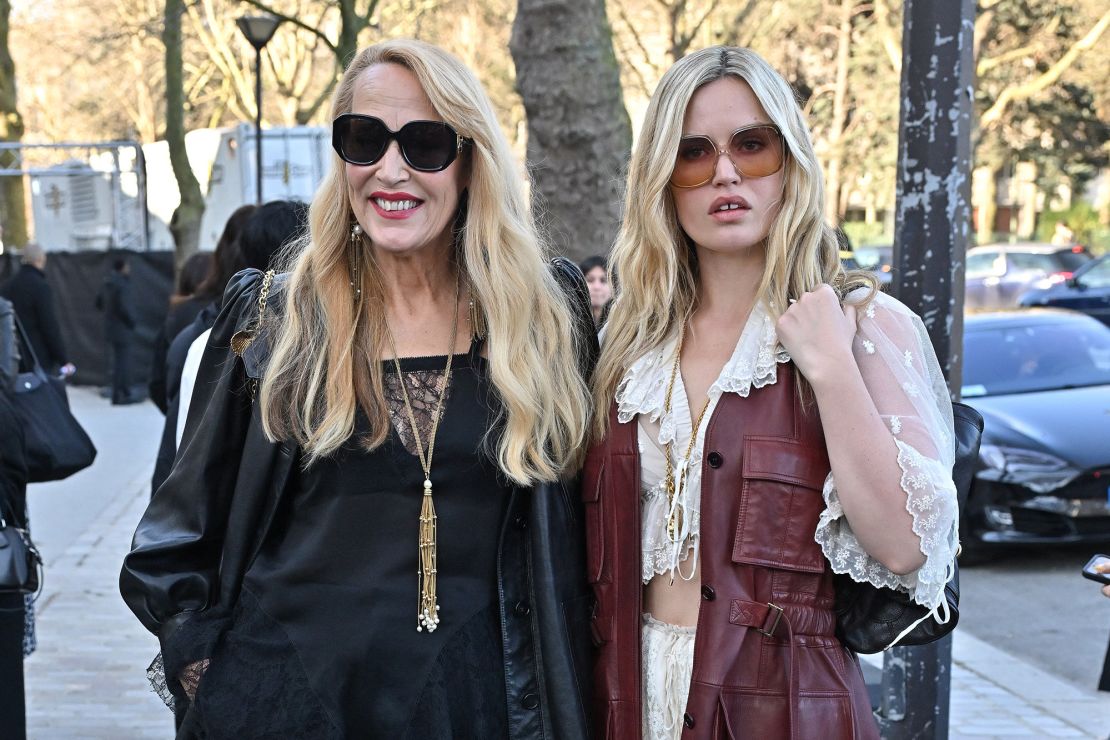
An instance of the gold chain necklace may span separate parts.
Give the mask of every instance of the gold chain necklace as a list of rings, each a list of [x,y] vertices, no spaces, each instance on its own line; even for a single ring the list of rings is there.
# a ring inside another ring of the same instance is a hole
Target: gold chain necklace
[[[393,336],[386,321],[386,330],[398,379],[417,448],[419,460],[425,475],[422,503],[419,519],[418,552],[418,593],[417,632],[425,629],[430,633],[436,629],[440,621],[437,590],[437,517],[434,506],[431,467],[436,436],[451,378],[451,371],[458,320],[458,305],[460,294],[460,282],[457,278],[452,330],[448,350],[443,386],[439,396],[433,418],[426,455],[399,361]]]
[[[708,395],[694,424],[682,463],[680,474],[676,480],[671,458],[673,445],[673,441],[666,443],[664,450],[665,454],[665,486],[668,498],[667,534],[672,543],[677,543],[684,523],[682,511],[677,505],[677,501],[685,486],[687,479],[690,459],[702,422],[710,403]],[[669,382],[664,401],[664,414],[670,414],[673,389],[678,373],[686,326],[684,321],[681,327]]]

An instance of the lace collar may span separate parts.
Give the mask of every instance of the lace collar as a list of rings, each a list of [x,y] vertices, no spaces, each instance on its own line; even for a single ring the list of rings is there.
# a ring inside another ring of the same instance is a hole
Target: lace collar
[[[708,392],[711,403],[715,403],[724,392],[734,392],[745,398],[753,387],[758,388],[775,383],[777,378],[777,364],[790,361],[789,353],[779,344],[773,321],[760,300],[753,308],[734,351]],[[618,385],[616,396],[619,422],[626,423],[639,414],[646,414],[651,421],[661,423],[660,443],[674,442],[675,436],[675,413],[668,414],[661,422],[667,385],[670,379],[677,336],[672,336],[662,346],[649,351],[631,365]],[[680,399],[672,398],[672,412]]]

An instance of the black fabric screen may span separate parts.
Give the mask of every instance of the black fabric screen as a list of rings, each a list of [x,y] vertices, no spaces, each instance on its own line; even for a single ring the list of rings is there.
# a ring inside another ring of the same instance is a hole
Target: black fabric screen
[[[125,257],[130,265],[132,299],[138,318],[132,357],[132,380],[136,391],[144,394],[149,374],[155,336],[164,322],[173,285],[173,253],[168,251],[140,252],[120,250],[109,252],[48,252],[45,271],[54,296],[58,317],[69,358],[78,368],[72,382],[81,385],[107,385],[110,377],[110,355],[104,332],[104,316],[95,307],[95,299],[104,277],[117,257]],[[0,260],[0,284],[5,283],[19,268],[17,255],[5,254]]]

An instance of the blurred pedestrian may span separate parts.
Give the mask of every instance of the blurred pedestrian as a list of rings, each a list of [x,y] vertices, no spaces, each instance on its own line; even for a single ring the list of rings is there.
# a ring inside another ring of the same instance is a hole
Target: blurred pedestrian
[[[233,279],[203,357],[180,456],[143,516],[121,574],[121,594],[146,627],[160,636],[167,683],[186,718],[178,738],[461,738],[578,740],[587,736],[583,688],[588,682],[589,634],[581,518],[563,481],[573,476],[589,422],[585,379],[596,345],[584,281],[575,264],[545,261],[508,143],[476,75],[449,53],[423,42],[391,39],[364,50],[349,63],[331,106],[336,157],[312,203],[310,237],[292,254],[292,272],[273,277],[248,269]]]
[[[166,353],[172,340],[183,328],[191,323],[208,302],[197,295],[197,291],[210,269],[213,257],[210,252],[198,252],[189,257],[181,268],[175,293],[170,296],[167,315],[154,340],[148,391],[151,399],[162,412],[166,413],[165,363]]]
[[[613,294],[606,261],[604,257],[596,255],[587,258],[578,265],[585,278],[590,294],[592,314],[595,326],[600,329],[607,316],[608,308]]]
[[[51,289],[45,273],[47,257],[44,249],[38,243],[30,242],[23,248],[21,268],[4,287],[0,294],[11,301],[40,364],[47,373],[69,375],[76,369],[68,360]]]
[[[96,307],[104,313],[105,334],[110,350],[112,369],[111,403],[115,405],[135,403],[141,400],[134,395],[131,385],[131,356],[136,324],[136,315],[131,294],[130,275],[130,266],[126,258],[118,257],[113,260],[111,272],[105,277],[96,300]]]
[[[1075,242],[1075,234],[1073,229],[1071,229],[1066,220],[1059,220],[1054,227],[1054,232],[1050,243],[1055,246],[1072,246]]]

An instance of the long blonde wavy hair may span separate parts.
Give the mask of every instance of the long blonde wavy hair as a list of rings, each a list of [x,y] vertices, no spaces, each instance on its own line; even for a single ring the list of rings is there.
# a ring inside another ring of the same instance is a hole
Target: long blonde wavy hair
[[[438,114],[472,144],[464,150],[461,164],[469,168],[467,204],[457,220],[455,259],[483,312],[491,379],[499,398],[502,429],[495,453],[501,472],[518,485],[554,479],[578,462],[590,424],[589,391],[579,373],[579,350],[571,310],[545,259],[509,145],[500,128],[491,103],[476,77],[454,55],[421,41],[398,39],[375,44],[357,55],[341,79],[332,102],[332,118],[351,111],[355,83],[361,73],[376,64],[397,64],[414,73]],[[352,293],[349,248],[353,219],[343,161],[333,152],[332,167],[311,203],[308,236],[292,253],[283,317],[274,330],[273,351],[260,388],[261,417],[270,439],[293,439],[303,448],[307,464],[335,452],[353,433],[357,406],[369,417],[370,430],[362,445],[374,449],[388,438],[390,421],[384,395],[381,357],[385,340],[384,287],[376,268],[373,247],[366,238],[355,251],[363,296],[357,305]]]
[[[779,127],[786,142],[782,203],[766,238],[766,261],[757,294],[772,318],[777,319],[791,299],[824,283],[843,286],[846,278],[875,288],[875,279],[864,273],[844,274],[839,260],[836,233],[823,219],[825,196],[822,172],[801,109],[790,85],[764,60],[749,49],[720,46],[699,50],[676,62],[663,77],[649,103],[640,137],[631,156],[622,224],[609,261],[618,287],[605,330],[605,339],[593,383],[595,414],[594,432],[599,439],[606,431],[609,405],[628,366],[647,351],[664,343],[691,314],[697,303],[697,265],[693,246],[678,221],[669,185],[688,105],[695,92],[706,84],[733,75],[749,84],[771,121]]]

